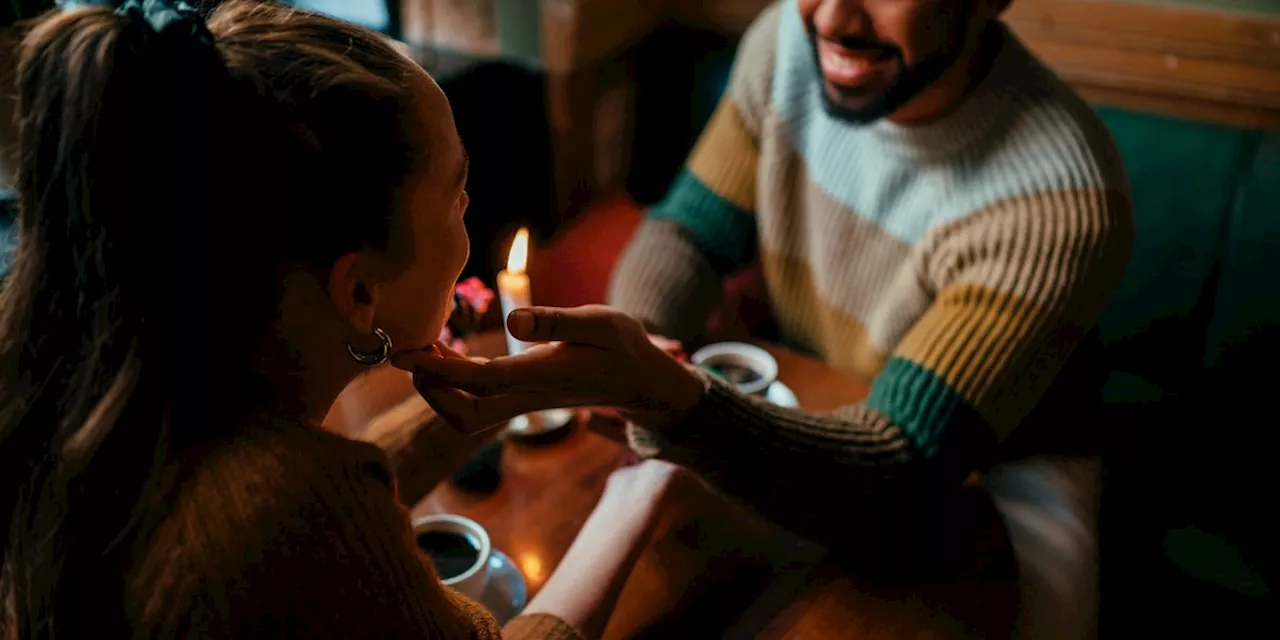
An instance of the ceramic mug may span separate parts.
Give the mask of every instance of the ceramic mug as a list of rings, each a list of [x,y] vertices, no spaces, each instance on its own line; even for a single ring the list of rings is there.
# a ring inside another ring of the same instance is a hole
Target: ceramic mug
[[[750,344],[738,342],[722,342],[708,345],[696,351],[690,358],[691,362],[698,367],[712,371],[728,381],[744,394],[763,396],[777,379],[778,367],[777,361],[765,350]],[[735,380],[731,372],[740,372],[745,369],[755,376],[753,380]]]
[[[474,600],[481,600],[489,581],[489,562],[492,549],[490,539],[484,528],[472,520],[456,515],[430,515],[413,520],[414,534],[419,546],[433,561],[444,585],[450,587]]]

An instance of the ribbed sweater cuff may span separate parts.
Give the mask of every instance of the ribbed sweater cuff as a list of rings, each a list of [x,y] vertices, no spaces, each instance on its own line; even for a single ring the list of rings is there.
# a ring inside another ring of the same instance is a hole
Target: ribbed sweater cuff
[[[502,637],[506,640],[586,640],[584,636],[576,629],[564,621],[552,615],[544,613],[535,613],[519,616],[510,621],[503,629]]]

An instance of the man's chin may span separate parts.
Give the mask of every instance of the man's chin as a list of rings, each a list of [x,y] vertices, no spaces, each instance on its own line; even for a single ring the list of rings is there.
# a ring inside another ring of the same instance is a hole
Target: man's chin
[[[888,116],[892,110],[885,100],[885,92],[882,91],[868,96],[855,98],[838,93],[828,86],[823,86],[821,93],[824,110],[832,117],[853,124],[868,124]]]

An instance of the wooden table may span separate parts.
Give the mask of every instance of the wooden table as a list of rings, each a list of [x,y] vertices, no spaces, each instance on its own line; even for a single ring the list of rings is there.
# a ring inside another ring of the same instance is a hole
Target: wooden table
[[[977,528],[986,530],[972,563],[976,569],[957,576],[893,588],[875,585],[836,565],[819,560],[811,549],[786,536],[762,538],[733,523],[712,519],[699,539],[655,541],[628,583],[605,637],[717,637],[821,638],[1010,637],[1017,605],[1014,564],[997,513],[975,482],[965,492]],[[487,528],[495,547],[510,556],[525,575],[532,596],[546,581],[596,504],[608,475],[628,458],[625,448],[578,425],[564,438],[551,444],[527,444],[508,439],[504,445],[501,486],[491,495],[475,495],[443,482],[413,507],[414,516],[445,512],[469,516]],[[823,412],[866,396],[868,384],[836,372],[819,362],[780,348],[764,345],[779,362],[779,378],[794,390],[803,408]],[[406,442],[405,425],[427,421],[429,412],[415,396],[380,414],[364,436],[392,449]],[[381,402],[412,391],[402,372],[383,372],[369,377],[344,395],[382,396]],[[482,337],[473,347],[474,352],[501,353],[501,333]],[[413,475],[411,458],[401,459],[402,492],[423,491],[403,478]],[[360,418],[348,409],[348,420]]]

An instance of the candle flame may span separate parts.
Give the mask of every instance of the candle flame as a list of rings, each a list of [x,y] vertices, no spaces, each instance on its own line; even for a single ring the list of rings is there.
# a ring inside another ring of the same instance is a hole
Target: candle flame
[[[517,233],[509,252],[507,263],[507,271],[512,274],[522,274],[526,271],[528,252],[528,243],[529,241],[527,228],[521,227]]]

